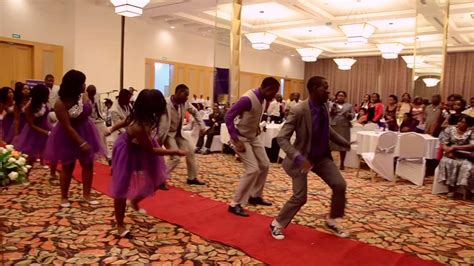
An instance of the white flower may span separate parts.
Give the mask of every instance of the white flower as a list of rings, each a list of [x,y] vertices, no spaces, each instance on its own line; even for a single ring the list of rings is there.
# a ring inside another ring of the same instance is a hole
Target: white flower
[[[21,154],[21,157],[26,158],[30,157],[26,154]]]
[[[11,163],[16,163],[17,160],[14,158],[12,157],[8,159],[8,162]]]
[[[14,150],[14,146],[12,145],[6,145],[5,148],[9,151],[13,151]]]
[[[20,157],[17,161],[17,163],[21,166],[25,165],[26,163],[26,159],[22,157]]]
[[[30,165],[26,165],[27,170],[28,169],[31,169],[33,167]]]
[[[22,171],[26,173],[27,171],[28,173],[28,168],[26,167],[22,167]]]
[[[0,154],[2,154],[6,152],[8,150],[4,149],[6,148],[0,147]]]
[[[12,172],[7,176],[12,180],[16,180],[18,177],[18,173],[16,172]]]

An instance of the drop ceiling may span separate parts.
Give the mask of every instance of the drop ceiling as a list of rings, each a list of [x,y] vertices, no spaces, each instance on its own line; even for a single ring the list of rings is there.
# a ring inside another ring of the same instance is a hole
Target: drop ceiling
[[[324,50],[320,57],[329,57],[375,55],[381,54],[375,44],[391,41],[401,42],[405,47],[402,53],[409,53],[413,51],[415,43],[415,28],[417,23],[415,11],[416,0],[280,0],[274,1],[252,0],[243,0],[242,21],[242,32],[270,31],[278,36],[276,42],[272,44],[270,50],[276,53],[290,55],[297,55],[295,48],[314,47]],[[152,0],[144,11],[144,18],[153,23],[159,23],[167,25],[174,30],[216,39],[219,43],[228,44],[229,36],[230,20],[232,13],[232,0]],[[474,0],[451,0],[449,26],[448,51],[459,51],[474,50]],[[370,38],[368,44],[356,46],[347,46],[346,37],[337,25],[361,22],[367,22],[376,27],[376,31]],[[423,40],[424,44],[435,46],[439,45],[441,36],[436,31],[435,19],[419,19],[418,29],[424,31]],[[249,44],[244,37],[244,46]]]

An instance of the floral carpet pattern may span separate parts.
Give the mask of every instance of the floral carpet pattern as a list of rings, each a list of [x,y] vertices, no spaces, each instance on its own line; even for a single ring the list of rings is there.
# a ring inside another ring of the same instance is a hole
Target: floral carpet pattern
[[[130,240],[115,238],[112,198],[95,193],[101,203],[100,207],[92,207],[80,200],[80,184],[72,182],[72,209],[58,208],[59,196],[58,180],[47,178],[47,170],[35,167],[30,178],[31,184],[14,186],[3,190],[0,195],[0,230],[2,241],[0,261],[7,264],[27,265],[34,264],[101,264],[150,263],[158,265],[191,265],[195,264],[224,265],[263,264],[258,261],[231,247],[208,241],[181,228],[150,216],[127,212],[126,223],[131,226],[134,238]],[[371,172],[362,170],[358,179],[354,169],[342,171],[348,183],[348,206],[345,219],[340,222],[351,234],[352,239],[397,252],[409,253],[424,259],[433,260],[449,265],[474,265],[474,202],[470,200],[460,200],[431,194],[431,179],[421,188],[403,181],[393,183],[377,178],[375,182],[370,181]],[[243,172],[243,165],[229,154],[197,155],[200,172],[199,178],[207,182],[207,186],[190,186],[185,183],[185,166],[183,161],[168,184],[226,203],[232,196],[239,177]],[[324,218],[329,209],[330,190],[317,176],[310,174],[308,202],[300,211],[293,222],[324,231]],[[291,181],[278,164],[272,164],[264,193],[265,198],[274,204],[270,207],[245,207],[250,210],[274,217],[291,194]]]

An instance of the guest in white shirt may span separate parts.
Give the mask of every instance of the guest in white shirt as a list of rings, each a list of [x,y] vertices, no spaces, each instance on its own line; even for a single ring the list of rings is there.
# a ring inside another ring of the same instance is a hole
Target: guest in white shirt
[[[111,107],[110,112],[112,123],[112,131],[109,127],[109,132],[105,132],[112,135],[107,142],[108,153],[112,155],[113,144],[120,134],[127,132],[125,128],[122,127],[128,124],[124,122],[130,114],[132,107],[130,103],[131,98],[132,94],[129,90],[123,89],[119,93],[117,100]]]
[[[54,86],[55,79],[53,75],[48,73],[45,77],[44,82],[46,86],[47,87],[48,87],[50,91],[49,95],[48,106],[50,109],[50,111],[48,115],[48,119],[51,125],[51,126],[55,126],[57,124],[58,120],[54,111],[54,106],[58,98],[59,86],[55,85]],[[51,162],[50,167],[50,176],[54,178],[56,176],[57,162]]]
[[[271,120],[277,124],[281,123],[284,116],[285,104],[281,95],[282,94],[276,94],[275,98],[274,99],[269,105],[268,109],[267,110],[267,114],[270,116]]]
[[[92,112],[89,118],[92,120],[96,127],[99,133],[100,139],[102,142],[103,147],[107,147],[106,137],[107,133],[106,125],[104,117],[100,110],[100,108],[97,99],[97,90],[95,86],[91,84],[87,86],[86,91],[91,102],[92,106]],[[108,148],[106,156],[108,160],[110,160],[112,155],[108,152]]]

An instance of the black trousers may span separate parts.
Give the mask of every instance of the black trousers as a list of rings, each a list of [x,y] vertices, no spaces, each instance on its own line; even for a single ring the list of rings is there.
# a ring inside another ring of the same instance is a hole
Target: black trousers
[[[219,135],[219,132],[214,131],[210,131],[206,133],[205,136],[207,136],[207,138],[205,143],[204,145],[204,134],[203,136],[199,136],[198,141],[195,147],[200,149],[204,146],[203,145],[209,150],[212,143],[213,139],[214,136]]]

